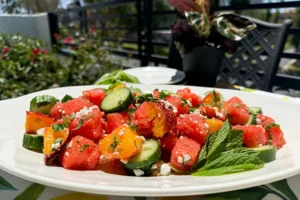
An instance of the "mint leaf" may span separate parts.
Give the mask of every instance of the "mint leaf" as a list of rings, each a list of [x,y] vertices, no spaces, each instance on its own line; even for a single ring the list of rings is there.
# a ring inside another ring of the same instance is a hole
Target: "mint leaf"
[[[244,171],[261,168],[264,166],[264,162],[259,159],[253,151],[254,150],[250,150],[243,148],[239,148],[241,149],[233,149],[233,150],[222,153],[221,156],[207,164],[203,167],[198,170],[197,172],[193,173],[193,175],[202,176],[208,176],[221,175],[230,173],[234,173]]]
[[[65,128],[64,124],[54,124],[53,126],[52,124],[52,129],[55,131],[61,131]]]
[[[207,156],[207,160],[210,161],[214,160],[215,159],[220,156],[221,152],[223,152],[226,148],[227,142],[226,142],[228,135],[230,132],[231,127],[228,121],[229,120],[226,120],[220,130],[219,130],[217,135],[213,142],[211,144],[209,143]]]
[[[243,130],[239,130],[234,129],[230,130],[230,131],[228,135],[227,142],[227,144],[225,150],[225,151],[237,148],[241,148],[243,145],[243,132],[244,134]]]
[[[192,174],[194,176],[216,176],[228,174],[241,172],[258,169],[263,167],[263,163],[262,165],[248,164],[242,164],[240,165],[228,166],[220,168],[207,170],[199,171]]]
[[[198,157],[198,161],[194,164],[193,169],[197,169],[205,165],[205,164],[207,160],[207,155],[208,151],[211,146],[210,144],[212,144],[215,140],[217,136],[218,132],[217,130],[216,132],[214,132],[210,134],[209,135],[204,146],[202,147]]]

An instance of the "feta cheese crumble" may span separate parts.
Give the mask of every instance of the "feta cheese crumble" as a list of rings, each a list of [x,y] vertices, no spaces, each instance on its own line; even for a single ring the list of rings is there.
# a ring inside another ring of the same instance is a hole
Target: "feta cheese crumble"
[[[183,163],[183,158],[180,156],[177,157],[177,162],[179,163]]]
[[[38,129],[36,133],[38,134],[36,135],[44,136],[45,128],[41,128],[39,129]]]
[[[191,160],[191,156],[188,154],[184,154],[183,157],[183,162],[186,163],[190,161]]]
[[[171,167],[167,164],[165,163],[161,165],[160,170],[160,175],[164,175],[162,176],[168,175],[171,171]]]
[[[144,175],[144,171],[143,171],[140,169],[134,169],[133,171],[136,176],[140,176]]]

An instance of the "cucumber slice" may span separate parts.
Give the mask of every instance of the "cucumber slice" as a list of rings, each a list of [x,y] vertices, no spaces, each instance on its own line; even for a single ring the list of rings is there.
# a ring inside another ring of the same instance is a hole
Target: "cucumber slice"
[[[127,163],[123,163],[124,167],[131,170],[138,169],[144,169],[142,170],[150,169],[153,163],[157,162],[160,158],[162,153],[160,147],[159,143],[155,140],[151,139],[145,141],[142,146],[142,151],[129,159]]]
[[[42,150],[44,147],[43,142],[44,144],[44,137],[39,135],[31,134],[24,134],[23,139],[23,147],[30,150]]]
[[[101,104],[101,109],[108,113],[117,112],[123,111],[123,110],[128,108],[128,106],[132,103],[134,99],[132,94],[129,88],[125,88],[125,87],[123,88],[118,88],[111,91],[103,100]]]
[[[254,148],[249,148],[255,151],[259,152],[258,157],[263,161],[266,163],[274,161],[276,158],[276,147],[272,145],[267,145],[263,146]]]
[[[249,111],[254,114],[262,114],[263,113],[261,108],[259,107],[249,107]]]
[[[257,114],[250,114],[248,122],[247,121],[246,125],[253,125],[257,124],[256,120],[257,116]]]
[[[179,95],[175,93],[168,90],[162,90],[159,95],[159,98],[162,99],[166,97],[167,96],[174,96],[179,97]]]
[[[32,112],[36,112],[41,113],[47,115],[51,112],[50,111],[52,108],[59,100],[52,96],[48,95],[40,95],[42,96],[37,96],[32,99],[30,103],[30,111]]]

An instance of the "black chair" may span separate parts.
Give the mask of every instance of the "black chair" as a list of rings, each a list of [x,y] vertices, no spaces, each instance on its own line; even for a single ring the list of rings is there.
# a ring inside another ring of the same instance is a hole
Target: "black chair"
[[[276,75],[278,69],[281,56],[287,36],[287,32],[292,23],[291,20],[287,20],[282,24],[277,24],[267,23],[253,18],[247,17],[257,25],[257,28],[252,31],[245,39],[239,42],[237,51],[232,55],[226,54],[221,66],[219,76],[218,74],[217,82],[226,84],[237,85],[268,91],[272,90],[273,80]],[[168,65],[170,67],[182,70],[182,62],[174,44],[171,44],[170,49]]]

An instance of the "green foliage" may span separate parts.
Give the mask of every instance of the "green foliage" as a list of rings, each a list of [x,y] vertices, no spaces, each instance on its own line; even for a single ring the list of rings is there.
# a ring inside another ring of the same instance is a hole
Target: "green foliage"
[[[38,40],[24,37],[18,34],[10,35],[0,34],[0,99],[6,99],[20,96],[37,91],[55,87],[92,84],[103,74],[111,70],[113,66],[107,58],[108,53],[107,50],[101,48],[100,41],[89,41],[85,39],[81,41],[78,47],[74,50],[75,56],[69,58],[67,63],[64,63],[57,55],[52,52],[49,52],[43,49],[44,43]]]

